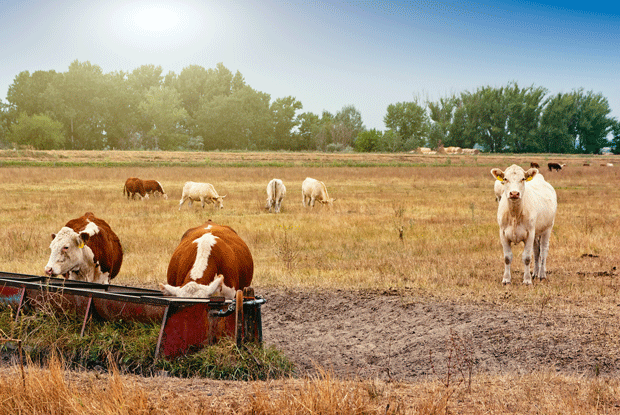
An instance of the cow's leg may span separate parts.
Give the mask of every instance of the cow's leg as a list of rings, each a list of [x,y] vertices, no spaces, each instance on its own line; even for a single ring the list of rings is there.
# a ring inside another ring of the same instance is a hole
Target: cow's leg
[[[522,258],[524,266],[523,284],[528,285],[532,285],[532,279],[530,271],[530,266],[533,254],[534,240],[535,239],[534,234],[534,229],[532,229],[529,234],[527,239],[526,239],[523,253]]]
[[[312,208],[315,206],[315,197],[311,197],[310,200],[310,202],[309,203]]]
[[[532,276],[533,279],[539,278],[540,274],[540,262],[541,254],[540,256],[541,240],[541,236],[539,235],[535,237],[534,242],[533,250],[534,258],[534,268]]]
[[[179,209],[180,211],[181,207],[183,204],[187,199],[185,196],[183,196],[180,201],[179,205]]]
[[[540,280],[546,279],[546,260],[548,255],[550,235],[551,233],[551,227],[548,230],[541,234],[540,239],[540,264],[538,276]]]
[[[500,229],[500,240],[502,244],[503,250],[505,267],[503,277],[502,284],[511,284],[511,273],[510,268],[513,257],[511,246],[510,242],[504,237]]]
[[[204,210],[205,204],[205,200],[204,196],[201,196],[200,199],[201,205]]]
[[[306,207],[307,206],[306,203],[306,195],[304,194],[302,194],[302,206]]]
[[[281,203],[280,201],[276,201],[275,206],[275,213],[280,213],[280,209]]]

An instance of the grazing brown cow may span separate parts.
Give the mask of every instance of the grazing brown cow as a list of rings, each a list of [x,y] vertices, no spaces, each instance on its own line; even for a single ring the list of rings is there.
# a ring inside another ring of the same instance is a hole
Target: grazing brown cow
[[[123,189],[123,194],[126,194],[128,199],[133,199],[137,193],[142,199],[148,199],[148,195],[145,190],[144,183],[140,178],[131,177],[127,179]]]
[[[539,164],[535,162],[531,162],[530,164],[530,168],[535,168],[539,169],[540,168]]]
[[[248,247],[232,228],[216,224],[210,220],[204,224],[186,231],[173,254],[168,267],[167,276],[167,284],[160,284],[160,288],[164,294],[182,297],[200,297],[207,298],[220,291],[225,298],[234,298],[236,290],[249,286],[253,277],[253,259]]]
[[[155,195],[159,194],[164,197],[167,201],[168,197],[159,181],[153,180],[143,180],[144,189],[147,194],[150,194]]]
[[[561,170],[566,164],[552,163],[548,163],[548,167],[549,171],[553,171],[554,169],[557,171]]]
[[[91,212],[87,212],[81,217],[68,221],[64,227],[56,234],[52,234],[52,241],[50,245],[51,253],[48,263],[45,268],[45,273],[50,276],[56,276],[60,275],[67,279],[76,280],[106,284],[118,274],[122,263],[123,251],[118,237],[104,220],[96,217]]]

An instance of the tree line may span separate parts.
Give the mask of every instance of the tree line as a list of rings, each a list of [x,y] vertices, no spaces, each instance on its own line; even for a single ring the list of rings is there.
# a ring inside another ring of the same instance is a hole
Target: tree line
[[[164,75],[161,66],[144,65],[130,72],[123,71],[104,73],[99,66],[75,60],[63,73],[53,71],[20,72],[9,87],[5,104],[0,100],[0,147],[27,146],[40,149],[254,150],[396,152],[413,150],[418,147],[454,146],[479,149],[489,152],[509,152],[598,153],[606,146],[620,153],[620,123],[612,116],[608,101],[602,94],[579,89],[550,96],[545,88],[533,86],[522,88],[514,82],[502,87],[487,86],[441,98],[435,102],[417,99],[388,105],[384,118],[386,130],[366,129],[359,111],[351,104],[334,114],[324,110],[321,115],[303,111],[303,104],[293,96],[271,99],[270,94],[252,89],[239,71],[234,74],[220,62],[213,69],[191,64],[178,74],[171,72]]]

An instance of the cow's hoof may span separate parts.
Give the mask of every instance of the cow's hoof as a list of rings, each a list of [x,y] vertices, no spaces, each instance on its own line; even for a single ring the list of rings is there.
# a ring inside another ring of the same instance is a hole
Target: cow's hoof
[[[502,281],[502,284],[505,285],[510,285],[511,283],[511,281]]]

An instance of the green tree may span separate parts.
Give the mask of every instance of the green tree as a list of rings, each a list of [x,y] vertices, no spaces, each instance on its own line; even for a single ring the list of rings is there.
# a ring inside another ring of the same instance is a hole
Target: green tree
[[[382,132],[375,129],[371,129],[359,133],[355,142],[355,150],[358,152],[374,152],[379,151],[379,147],[382,136]]]
[[[147,133],[145,147],[164,150],[177,150],[187,148],[187,141],[189,137],[184,128],[185,123],[188,116],[186,110],[182,107],[180,95],[175,89],[168,87],[161,87],[153,86],[146,95],[145,100],[140,103],[140,108],[152,125],[150,129]]]
[[[270,97],[267,93],[258,92],[247,86],[230,95],[220,95],[211,100],[204,103],[200,111],[199,120],[200,125],[209,127],[203,130],[204,145],[206,150],[225,149],[266,149],[273,131],[272,116],[270,109]]]
[[[311,112],[305,112],[298,115],[298,125],[299,125],[297,134],[294,136],[296,145],[294,147],[295,150],[306,150],[317,149],[315,137],[320,128],[320,118],[318,115]]]
[[[543,101],[547,91],[541,87],[531,87],[520,89],[516,83],[511,83],[505,90],[504,94],[508,116],[506,144],[508,151],[517,153],[528,152],[539,152],[541,148],[541,144],[539,138],[539,127],[543,105]]]
[[[546,99],[544,108],[542,113],[539,133],[540,137],[540,145],[541,151],[551,153],[574,153],[576,148],[575,138],[576,134],[577,110],[577,104],[575,94],[558,93],[557,95],[550,97]]]
[[[432,122],[429,129],[428,145],[432,148],[437,148],[440,142],[447,146],[460,146],[460,144],[451,132],[451,127],[453,123],[453,118],[455,110],[460,100],[455,96],[442,98],[437,103],[429,102],[427,104],[429,111],[429,117]]]
[[[395,132],[403,141],[402,148],[406,150],[416,148],[425,145],[428,139],[430,128],[430,121],[425,109],[416,101],[410,102],[402,102],[394,104],[390,104],[387,109],[387,113],[384,117],[384,122],[387,128]]]
[[[294,135],[293,129],[297,127],[300,122],[296,116],[296,111],[302,109],[302,103],[291,96],[282,98],[278,98],[271,104],[270,109],[273,115],[273,121],[274,131],[273,135],[274,139],[270,146],[270,149],[286,149],[291,150],[296,147],[293,139]]]
[[[52,119],[48,116],[43,114],[37,114],[30,116],[25,113],[21,113],[18,118],[16,123],[12,126],[12,130],[9,136],[9,141],[22,146],[31,146],[37,149],[45,150],[62,148],[65,143],[66,138],[63,132],[63,127],[61,123]]]
[[[582,89],[574,92],[577,102],[577,118],[576,129],[578,148],[582,153],[591,154],[599,154],[602,148],[610,145],[607,137],[613,129],[615,122],[613,118],[607,117],[611,112],[608,101],[600,94],[595,94],[592,92],[583,93]]]

